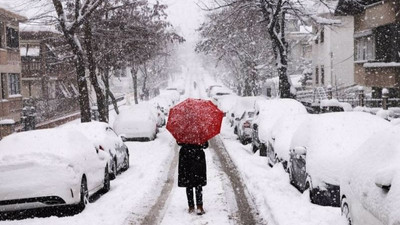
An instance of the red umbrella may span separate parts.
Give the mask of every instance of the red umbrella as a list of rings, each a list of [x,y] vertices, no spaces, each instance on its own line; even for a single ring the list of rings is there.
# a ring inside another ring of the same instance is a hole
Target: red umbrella
[[[218,109],[210,100],[193,99],[189,98],[170,109],[168,120],[166,128],[174,137],[178,143],[195,144],[203,144],[210,139],[220,133],[221,125],[223,117],[223,112]]]

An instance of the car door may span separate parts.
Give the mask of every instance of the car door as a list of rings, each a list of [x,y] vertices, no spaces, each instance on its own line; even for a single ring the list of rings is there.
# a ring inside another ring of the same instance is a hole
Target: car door
[[[118,169],[123,161],[124,161],[125,151],[124,145],[122,141],[110,126],[107,129],[107,134],[114,143],[114,146],[116,155],[117,163],[118,163],[117,167]]]

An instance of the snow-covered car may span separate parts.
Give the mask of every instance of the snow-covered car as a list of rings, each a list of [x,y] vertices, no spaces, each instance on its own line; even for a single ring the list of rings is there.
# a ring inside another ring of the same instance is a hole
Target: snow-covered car
[[[75,130],[59,128],[47,129],[17,133],[6,137],[0,141],[0,212],[4,212],[11,211],[56,206],[73,205],[81,209],[85,208],[89,198],[93,194],[99,191],[107,192],[110,188],[110,179],[108,165],[110,158],[109,153],[98,148],[83,134]]]
[[[315,116],[312,114],[295,114],[293,115],[289,115],[283,116],[278,119],[273,126],[271,131],[271,135],[267,141],[266,155],[268,160],[268,164],[272,167],[277,163],[281,163],[286,171],[287,167],[287,163],[289,160],[290,145],[292,138],[298,127],[307,122],[310,117]]]
[[[166,96],[157,96],[153,98],[150,101],[148,101],[157,107],[159,107],[161,112],[166,116],[168,115],[170,109],[173,105],[173,102],[171,98]]]
[[[157,118],[147,105],[138,104],[131,107],[130,108],[120,112],[120,113],[116,118],[113,125],[114,131],[125,141],[150,141],[155,139],[158,130],[157,125]]]
[[[344,169],[344,173],[340,180],[340,185],[341,205],[342,215],[348,219],[348,224],[357,225],[393,225],[400,224],[400,130],[400,126],[393,126],[377,133],[369,139],[356,151],[350,156]]]
[[[339,187],[343,169],[350,155],[354,152],[370,137],[390,127],[390,123],[378,117],[369,114],[357,112],[340,112],[315,115],[297,129],[293,136],[290,147],[290,158],[288,166],[290,181],[299,191],[303,192],[309,190],[310,199],[312,203],[329,206],[340,206],[340,198]]]
[[[246,144],[251,143],[252,139],[252,131],[253,131],[251,127],[253,118],[254,118],[255,110],[253,109],[249,109],[244,112],[240,118],[240,119],[237,126],[237,134],[241,143],[244,144]]]
[[[172,87],[167,87],[166,90],[173,90],[178,91],[180,95],[184,95],[185,93],[185,89],[184,88]]]
[[[238,98],[241,98],[236,95],[227,95],[220,97],[217,106],[224,114],[226,117],[227,112],[235,105]]]
[[[208,87],[206,90],[207,96],[210,97],[211,97],[211,92],[214,88],[221,87],[223,86],[218,84],[217,84],[213,84],[209,86]]]
[[[259,152],[260,156],[267,156],[268,141],[271,137],[272,129],[277,120],[283,116],[296,115],[307,114],[306,108],[299,102],[295,100],[291,99],[273,99],[271,100],[260,100],[255,102],[255,117],[253,120],[252,130],[253,128],[252,148],[254,153],[260,150]]]
[[[214,87],[210,92],[210,97],[212,102],[216,105],[218,105],[218,102],[221,97],[229,95],[233,95],[233,92],[227,88],[223,87]]]
[[[163,96],[172,100],[173,105],[177,104],[180,100],[180,93],[178,91],[174,90],[162,90],[160,96]]]
[[[110,153],[110,157],[109,167],[110,171],[110,178],[113,179],[117,176],[117,174],[128,169],[129,167],[129,152],[128,147],[124,144],[122,140],[107,123],[101,122],[87,122],[89,123],[69,124],[63,127],[65,129],[69,129],[76,130],[82,133],[99,149]]]
[[[227,112],[227,118],[230,124],[234,129],[234,133],[237,134],[238,124],[243,114],[246,110],[254,110],[255,104],[256,101],[261,100],[259,101],[266,100],[262,97],[256,96],[257,97],[251,96],[247,96],[249,97],[237,97],[237,99],[234,106]]]
[[[164,113],[164,109],[163,111],[158,102],[151,100],[147,102],[143,102],[139,104],[142,105],[147,105],[149,108],[153,113],[156,116],[157,120],[157,127],[161,127],[165,125],[166,123],[166,116]]]
[[[321,100],[319,109],[318,113],[322,113],[337,112],[343,112],[345,111],[342,104],[336,99],[328,99],[324,100]]]

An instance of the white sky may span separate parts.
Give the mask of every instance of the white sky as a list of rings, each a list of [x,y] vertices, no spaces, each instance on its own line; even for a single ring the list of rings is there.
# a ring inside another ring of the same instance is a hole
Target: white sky
[[[202,23],[203,19],[204,12],[196,5],[197,0],[162,0],[161,2],[168,5],[169,7],[167,11],[169,20],[174,26],[180,35],[184,36],[187,42],[192,42],[197,40],[197,35],[195,31],[200,25]]]

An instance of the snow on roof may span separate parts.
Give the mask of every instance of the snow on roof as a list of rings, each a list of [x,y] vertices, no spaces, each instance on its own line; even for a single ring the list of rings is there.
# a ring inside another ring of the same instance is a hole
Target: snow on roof
[[[400,67],[400,63],[398,62],[372,62],[370,63],[364,63],[363,66],[365,68],[371,68],[388,67]]]
[[[338,185],[342,170],[345,165],[347,159],[352,153],[358,149],[361,144],[373,135],[375,135],[391,126],[389,122],[370,114],[359,112],[341,112],[337,113],[321,114],[312,117],[309,122],[301,125],[295,133],[291,142],[291,149],[301,146],[307,148],[307,154],[306,158],[307,164],[306,168],[308,173],[311,177],[314,186],[324,186],[324,183]]]
[[[15,124],[15,121],[12,119],[3,119],[5,120],[0,120],[0,125],[10,125]]]

